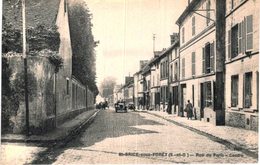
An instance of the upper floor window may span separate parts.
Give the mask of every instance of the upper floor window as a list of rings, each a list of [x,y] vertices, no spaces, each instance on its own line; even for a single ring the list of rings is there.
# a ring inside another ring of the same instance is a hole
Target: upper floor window
[[[193,16],[192,19],[192,36],[195,35],[195,16]]]
[[[68,12],[67,11],[67,0],[64,0],[64,13]]]
[[[246,46],[246,50],[250,50],[253,49],[253,15],[249,15],[251,16],[247,16],[246,19],[246,42],[247,40]]]
[[[208,43],[202,48],[202,57],[203,55],[202,60],[203,64],[202,69],[202,73],[205,74],[209,73],[214,72],[214,66],[215,68],[214,61],[215,59],[214,58],[215,54],[214,49],[215,49],[214,45],[214,41],[212,44]]]
[[[210,22],[210,9],[211,5],[210,0],[208,0],[206,3],[206,18],[207,16],[206,22],[207,27],[208,26]]]
[[[241,53],[245,53],[247,51],[251,51],[253,48],[253,15],[248,15],[250,16],[245,17],[243,21],[239,23],[234,26],[229,30],[228,29],[228,34],[227,39],[228,37],[227,44],[227,54],[229,59],[232,58],[236,57],[237,55]]]
[[[66,78],[66,94],[69,95],[69,78]]]
[[[182,43],[186,42],[185,41],[185,28],[183,26],[182,31]]]
[[[238,54],[238,25],[234,25],[236,26],[232,27],[231,32],[231,57],[233,58],[237,56]]]
[[[234,3],[235,0],[231,0],[231,4],[229,5],[231,5],[231,9],[233,9],[235,4],[235,1]]]
[[[178,64],[179,63],[175,62],[174,69],[174,79],[175,81],[178,80]]]

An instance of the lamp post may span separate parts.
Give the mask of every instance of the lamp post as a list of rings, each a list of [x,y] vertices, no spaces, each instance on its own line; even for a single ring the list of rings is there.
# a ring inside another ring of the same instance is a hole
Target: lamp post
[[[26,49],[26,23],[25,6],[25,0],[22,0],[22,24],[23,40],[23,51],[24,67],[24,80],[25,96],[25,101],[26,117],[26,135],[28,136],[30,135],[29,126],[29,110],[28,93],[28,86],[27,69],[27,57],[26,52],[27,54]]]

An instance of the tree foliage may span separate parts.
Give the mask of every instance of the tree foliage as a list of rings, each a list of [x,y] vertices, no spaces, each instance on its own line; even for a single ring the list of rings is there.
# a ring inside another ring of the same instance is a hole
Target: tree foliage
[[[94,50],[95,46],[94,38],[92,32],[91,15],[88,8],[86,4],[83,0],[76,0],[78,1],[71,2],[69,8],[69,21],[71,38],[72,48],[73,57],[72,58],[72,71],[73,75],[77,77],[83,84],[87,85],[94,94],[97,95],[98,91],[95,80],[96,80],[96,65],[95,63],[96,59]]]
[[[2,116],[1,121],[2,129],[2,133],[7,130],[5,129],[8,128],[9,124],[9,120],[11,113],[9,113],[10,107],[9,109],[11,94],[10,77],[11,77],[12,71],[10,68],[6,58],[2,58],[2,93],[2,103],[1,112]]]
[[[44,49],[49,49],[49,50],[57,52],[59,50],[60,40],[59,33],[56,26],[55,26],[48,28],[46,26],[42,25],[37,25],[39,26],[27,28],[27,36],[26,34],[27,40],[27,44],[29,49],[26,51],[31,52],[33,52],[40,51]],[[22,51],[22,34],[21,29],[14,28],[14,27],[11,23],[6,21],[5,17],[3,17],[2,38],[2,53],[6,53],[11,51],[19,53],[23,52]]]

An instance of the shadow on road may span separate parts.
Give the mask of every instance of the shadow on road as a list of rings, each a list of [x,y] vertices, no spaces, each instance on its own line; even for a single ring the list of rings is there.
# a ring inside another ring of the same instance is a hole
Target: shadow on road
[[[146,119],[138,113],[129,112],[127,113],[116,113],[112,110],[101,110],[93,122],[87,129],[83,129],[79,135],[76,135],[72,141],[62,142],[58,144],[51,146],[46,150],[40,153],[36,156],[35,160],[30,163],[35,164],[50,164],[56,161],[59,155],[63,154],[67,149],[71,149],[86,147],[91,146],[98,142],[102,141],[107,138],[114,138],[122,136],[131,135],[147,134],[154,133],[159,133],[154,131],[136,128],[133,126],[148,125],[163,125],[163,124],[150,120]]]
[[[80,135],[80,138],[71,144],[71,145],[75,147],[79,146],[80,147],[84,146],[85,147],[93,145],[97,142],[99,142],[107,138],[111,138],[123,136],[128,135],[133,135],[144,134],[157,133],[159,132],[149,130],[141,129],[135,127],[133,126],[148,125],[164,125],[155,121],[146,119],[138,113],[115,113],[115,112],[111,110],[107,111],[108,110],[104,111],[101,111],[88,129]]]

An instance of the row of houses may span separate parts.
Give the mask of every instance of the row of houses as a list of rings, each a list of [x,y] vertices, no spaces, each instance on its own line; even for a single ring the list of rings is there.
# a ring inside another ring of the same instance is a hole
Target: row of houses
[[[153,59],[141,62],[146,64],[141,67],[139,71],[134,74],[133,89],[133,101],[137,107],[142,107],[143,109],[164,111],[168,107],[172,113],[181,116],[185,116],[184,109],[188,99],[193,104],[195,113],[197,119],[217,125],[227,125],[254,130],[258,129],[259,72],[258,68],[259,54],[259,1],[251,0],[192,0],[175,23],[179,26],[179,32],[171,34],[171,44],[168,48],[158,52],[154,52]]]

